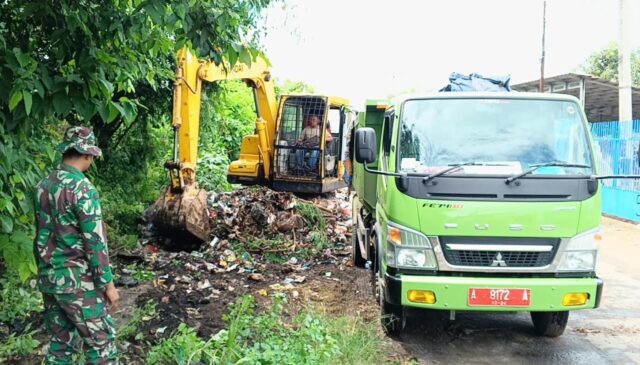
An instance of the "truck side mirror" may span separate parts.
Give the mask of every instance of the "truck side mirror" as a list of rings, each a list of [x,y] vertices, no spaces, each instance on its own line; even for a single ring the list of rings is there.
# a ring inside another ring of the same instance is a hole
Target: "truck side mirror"
[[[355,137],[355,158],[357,162],[362,163],[373,163],[377,161],[377,149],[376,134],[374,129],[370,128],[360,128],[356,130]]]

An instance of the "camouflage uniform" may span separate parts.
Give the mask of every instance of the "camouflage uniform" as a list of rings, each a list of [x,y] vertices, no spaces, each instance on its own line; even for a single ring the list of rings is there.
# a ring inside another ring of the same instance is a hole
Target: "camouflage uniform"
[[[62,164],[37,185],[35,197],[37,231],[34,250],[39,272],[38,285],[43,294],[45,309],[45,324],[52,337],[49,351],[45,358],[45,364],[72,364],[72,355],[82,339],[86,361],[91,364],[117,364],[117,356],[114,340],[115,332],[112,318],[108,315],[104,289],[112,280],[105,230],[98,194],[95,188],[81,172],[73,167]],[[72,148],[83,154],[100,155],[101,151],[95,144],[93,133],[85,127],[71,127],[65,133],[64,142],[57,147],[63,153]]]

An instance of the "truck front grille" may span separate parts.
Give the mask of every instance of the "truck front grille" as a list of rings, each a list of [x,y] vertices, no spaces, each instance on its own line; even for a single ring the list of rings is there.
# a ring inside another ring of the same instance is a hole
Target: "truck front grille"
[[[490,267],[498,268],[503,267],[543,267],[549,265],[553,260],[559,244],[559,239],[533,238],[511,238],[497,237],[493,238],[483,237],[440,237],[442,248],[446,261],[451,265],[459,266]]]
[[[548,265],[552,260],[552,256],[550,252],[512,252],[508,251],[504,252],[486,251],[450,251],[446,256],[447,260],[451,265],[464,266],[494,266],[498,267],[502,266],[513,267],[539,267]],[[500,265],[501,260],[496,260],[497,264],[493,265],[495,259],[499,252],[504,265]]]

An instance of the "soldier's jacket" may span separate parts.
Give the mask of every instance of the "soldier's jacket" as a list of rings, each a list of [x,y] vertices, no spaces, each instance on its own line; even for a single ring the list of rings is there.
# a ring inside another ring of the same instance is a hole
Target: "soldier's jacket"
[[[81,290],[91,290],[104,287],[112,281],[112,272],[110,268],[105,229],[98,194],[95,188],[81,172],[73,167],[63,164],[37,185],[35,196],[35,200],[37,231],[34,248],[39,274],[39,288],[44,293],[71,293]]]

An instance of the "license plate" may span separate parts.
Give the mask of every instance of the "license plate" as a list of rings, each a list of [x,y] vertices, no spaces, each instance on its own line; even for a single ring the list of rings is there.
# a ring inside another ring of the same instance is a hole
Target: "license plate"
[[[505,306],[526,307],[530,306],[531,300],[531,289],[525,289],[493,288],[470,288],[468,294],[468,304],[471,306]]]

